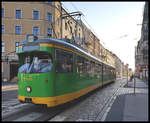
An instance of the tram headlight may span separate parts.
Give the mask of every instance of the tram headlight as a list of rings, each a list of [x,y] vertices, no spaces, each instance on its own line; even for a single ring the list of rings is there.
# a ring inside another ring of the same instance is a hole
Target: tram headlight
[[[29,87],[26,88],[27,92],[31,92],[31,87],[27,86]]]

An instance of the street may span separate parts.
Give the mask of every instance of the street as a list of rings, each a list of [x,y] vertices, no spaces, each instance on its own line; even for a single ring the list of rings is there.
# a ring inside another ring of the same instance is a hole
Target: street
[[[13,90],[5,91],[2,92],[2,120],[5,121],[126,121],[131,120],[135,121],[134,117],[136,117],[137,120],[142,121],[147,121],[148,115],[148,89],[145,83],[137,79],[136,82],[136,89],[134,94],[133,82],[128,81],[128,87],[127,84],[126,78],[125,78],[121,80],[117,80],[113,83],[107,85],[103,87],[97,89],[89,93],[88,94],[66,104],[51,108],[48,108],[43,105],[28,104],[26,103],[21,104],[18,100],[17,97],[17,90]],[[142,114],[138,112],[139,105],[141,105],[145,104],[147,105],[140,107],[139,111],[143,111],[143,115],[139,115],[137,114]],[[132,98],[136,103],[138,99],[139,104],[137,102],[136,106],[132,100]],[[128,110],[131,110],[130,113],[131,117],[125,114],[129,114]],[[133,115],[132,110],[136,115],[132,118]],[[135,95],[136,93],[136,99],[134,99]],[[132,108],[133,106],[134,105],[137,107]],[[145,95],[143,96],[139,96],[143,94]]]
[[[71,102],[57,107],[51,108],[47,108],[41,105],[28,104],[26,103],[22,104],[18,101],[17,96],[17,90],[11,90],[3,91],[2,94],[2,119],[5,121],[40,121],[50,120],[52,116],[53,117],[58,113],[71,110],[80,108],[80,104],[81,105],[85,107],[94,108],[89,110],[93,111],[88,115],[91,115],[88,120],[96,118],[94,113],[97,112],[97,116],[98,115],[100,111],[104,113],[105,112],[103,108],[106,104],[109,99],[115,92],[120,86],[121,82],[114,82],[116,83],[109,84],[102,88],[99,88],[88,94],[78,99]],[[99,109],[96,109],[95,106],[98,105],[99,103],[100,105]],[[80,109],[85,112],[87,111],[82,108]],[[71,114],[74,116],[78,115],[79,117],[79,114]],[[97,100],[97,96],[99,96],[98,98]],[[90,102],[92,101],[93,103]],[[91,114],[93,113],[94,115]],[[80,116],[82,116],[81,114]],[[80,120],[80,117],[79,118]]]
[[[130,2],[74,2],[52,1],[34,2],[8,2],[3,1],[1,11],[1,33],[2,37],[1,44],[1,60],[2,100],[2,121],[148,121],[148,97],[149,75],[148,44],[149,40],[148,33],[148,2],[144,1]]]
[[[8,101],[13,99],[17,99],[17,97],[18,91],[16,90],[10,90],[6,91],[3,91],[2,94],[2,102]]]

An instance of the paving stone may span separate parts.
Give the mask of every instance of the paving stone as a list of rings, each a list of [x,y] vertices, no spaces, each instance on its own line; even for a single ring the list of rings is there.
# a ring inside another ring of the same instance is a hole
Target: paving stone
[[[67,112],[67,110],[65,111],[61,114],[58,115],[61,117],[67,117],[63,120],[68,121],[95,121],[95,120],[103,109],[104,107],[104,106],[113,94],[114,92],[115,91],[121,86],[119,85],[126,82],[123,80],[125,82],[123,82],[119,80],[119,81],[116,82],[99,89],[98,89],[90,94],[89,93],[88,98],[86,98],[80,102],[74,107]]]

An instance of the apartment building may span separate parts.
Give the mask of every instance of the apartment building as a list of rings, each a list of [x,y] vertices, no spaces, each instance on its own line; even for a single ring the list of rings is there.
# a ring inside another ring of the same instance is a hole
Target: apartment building
[[[55,38],[59,39],[64,38],[72,39],[73,38],[80,44],[82,43],[82,39],[83,35],[81,26],[73,17],[69,16],[63,19],[62,20],[63,15],[69,15],[66,10],[62,7],[61,2],[2,2],[2,55],[2,79],[5,81],[11,80],[13,77],[17,75],[18,63],[18,56],[17,58],[16,52],[18,49],[18,42],[19,42],[26,39],[26,35],[29,34],[33,34],[39,37],[44,37]]]
[[[74,39],[74,42],[75,40],[77,44],[82,44],[83,36],[82,26],[79,22],[79,21],[74,19],[63,7],[62,9],[62,38],[73,39]]]
[[[59,11],[61,11],[60,2],[2,2],[2,43],[2,71],[2,77],[4,81],[10,80],[11,79],[15,76],[17,75],[18,61],[17,63],[18,59],[16,53],[18,49],[18,42],[19,42],[26,39],[26,35],[29,34],[33,34],[38,36],[39,37],[44,37],[61,38],[60,27],[61,19],[57,19],[60,17]],[[53,30],[57,30],[54,34]]]
[[[110,64],[110,65],[115,67],[115,58],[112,52],[107,49],[106,50],[106,54],[107,52],[106,59],[106,63]]]
[[[113,54],[114,57],[113,58],[115,59],[115,63],[113,64],[115,64],[116,72],[116,77],[118,78],[122,78],[123,76],[123,67],[124,65],[120,59],[116,54]]]
[[[141,38],[138,42],[136,47],[135,48],[135,62],[136,74],[141,78],[139,79],[148,80],[148,71],[149,73],[148,66],[148,42],[149,38],[148,40],[148,2],[146,2],[144,8],[143,15],[143,19],[141,33]]]
[[[60,39],[70,39],[83,48],[88,52],[94,55],[103,61],[107,63],[112,64],[112,59],[111,53],[107,51],[101,43],[97,36],[83,23],[81,19],[76,19],[69,13],[63,8],[61,2],[2,2],[2,43],[2,77],[3,81],[8,81],[12,79],[13,77],[17,75],[18,63],[18,58],[16,54],[16,52],[18,49],[18,42],[19,42],[26,39],[26,35],[29,34],[33,34],[39,37],[44,37]],[[108,56],[107,58],[107,54],[109,54]]]

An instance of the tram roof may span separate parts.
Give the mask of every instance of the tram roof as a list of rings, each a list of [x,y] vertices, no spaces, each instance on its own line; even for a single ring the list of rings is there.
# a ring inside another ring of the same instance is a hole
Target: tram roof
[[[38,39],[32,42],[28,42],[28,40],[24,40],[20,42],[19,41],[19,46],[22,45],[27,45],[31,44],[29,45],[40,43],[46,43],[58,45],[65,46],[63,47],[69,48],[84,54],[87,56],[91,57],[91,58],[95,59],[95,60],[107,65],[113,67],[113,68],[115,67],[110,65],[106,63],[105,63],[101,60],[87,52],[77,46],[67,42],[61,39],[46,38],[38,38]]]

